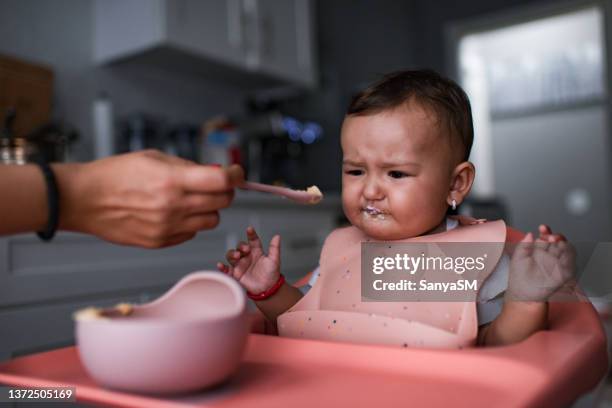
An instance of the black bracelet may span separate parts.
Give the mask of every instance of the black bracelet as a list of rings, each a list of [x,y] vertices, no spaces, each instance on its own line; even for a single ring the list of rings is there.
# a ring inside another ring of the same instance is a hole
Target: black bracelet
[[[39,238],[44,241],[49,241],[55,236],[59,221],[59,203],[60,199],[59,195],[59,191],[55,175],[48,162],[45,159],[41,158],[35,161],[34,164],[38,165],[44,176],[47,192],[48,214],[48,221],[44,230],[37,232]]]

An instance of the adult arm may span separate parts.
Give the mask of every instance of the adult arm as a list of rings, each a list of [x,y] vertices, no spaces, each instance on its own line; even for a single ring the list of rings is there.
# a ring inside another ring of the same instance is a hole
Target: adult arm
[[[155,151],[144,151],[115,156],[87,163],[53,164],[52,168],[56,176],[60,195],[60,208],[59,229],[91,234],[115,243],[155,248],[177,244],[193,237],[198,231],[215,227],[219,221],[219,210],[230,205],[234,195],[234,188],[243,182],[243,173],[239,165],[224,169],[210,166],[204,166]],[[47,222],[47,191],[42,173],[35,165],[15,166],[0,166],[0,186],[6,199],[0,200],[0,210],[3,215],[0,225],[0,234],[10,234],[42,230]]]

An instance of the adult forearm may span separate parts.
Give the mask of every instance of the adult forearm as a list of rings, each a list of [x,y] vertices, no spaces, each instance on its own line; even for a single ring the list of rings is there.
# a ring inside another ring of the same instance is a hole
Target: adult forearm
[[[295,287],[286,283],[274,294],[274,295],[267,299],[255,302],[260,311],[265,315],[268,320],[275,323],[278,316],[286,311],[295,304],[302,298],[303,294]]]
[[[96,198],[91,194],[87,176],[83,175],[88,165],[87,163],[71,163],[52,166],[57,180],[60,197],[60,208],[59,229],[63,230],[79,232],[89,232],[84,229],[85,220],[82,219],[90,214],[83,212],[83,207],[87,207],[89,202]]]
[[[505,303],[501,313],[484,331],[479,337],[480,343],[489,346],[496,346],[507,345],[522,341],[534,333],[540,330],[546,329],[547,325],[548,302],[527,302],[511,301]]]
[[[0,200],[0,211],[2,215],[0,226],[0,235],[31,232],[43,230],[48,221],[48,206],[47,187],[42,173],[38,166],[30,164],[28,165],[6,165],[0,166],[0,191],[2,191],[2,200]],[[52,168],[56,176],[60,197],[60,228],[76,229],[71,223],[71,217],[67,216],[70,212],[74,195],[78,195],[72,182],[81,165],[77,164],[53,164]]]
[[[219,222],[219,210],[229,206],[234,196],[234,188],[242,183],[244,178],[242,169],[238,166],[223,168],[204,166],[152,150],[118,155],[82,164],[55,164],[51,166],[57,180],[60,199],[59,220],[59,229],[90,234],[114,243],[152,248],[158,248],[178,244],[194,237],[198,231],[214,228]],[[48,207],[47,188],[43,174],[36,165],[12,166],[0,166],[0,188],[2,192],[0,203],[0,235],[43,230],[48,221]]]
[[[46,188],[42,172],[34,165],[1,165],[0,170],[0,191],[2,191],[2,197],[0,204],[1,219],[0,224],[0,234],[8,234],[37,231],[43,229],[46,223],[47,219]]]

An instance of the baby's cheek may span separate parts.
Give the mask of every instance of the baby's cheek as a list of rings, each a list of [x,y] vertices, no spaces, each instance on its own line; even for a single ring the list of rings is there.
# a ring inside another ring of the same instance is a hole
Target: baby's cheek
[[[445,209],[441,209],[436,207],[430,203],[423,203],[420,199],[416,198],[413,200],[407,198],[405,199],[396,201],[393,206],[393,217],[396,223],[396,228],[403,230],[405,236],[418,236],[436,227],[443,218],[445,213]]]
[[[407,194],[394,194],[390,199],[391,209],[393,214],[396,219],[400,219],[404,220],[409,217],[416,212],[418,212],[419,202],[419,198],[415,196],[410,198]]]
[[[343,211],[345,215],[349,220],[352,223],[354,223],[356,214],[356,210],[355,205],[350,201],[355,201],[346,199],[346,197],[343,193],[342,197],[342,201]]]
[[[360,210],[360,197],[358,193],[355,188],[346,187],[348,188],[343,188],[342,195],[342,202],[345,212],[352,212]]]

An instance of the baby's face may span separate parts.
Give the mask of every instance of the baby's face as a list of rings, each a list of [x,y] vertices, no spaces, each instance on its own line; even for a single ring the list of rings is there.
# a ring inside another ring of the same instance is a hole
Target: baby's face
[[[384,240],[404,239],[421,235],[435,229],[444,218],[448,205],[447,200],[450,189],[453,170],[451,150],[448,135],[442,134],[432,114],[412,104],[372,115],[347,117],[343,123],[341,139],[343,154],[342,198],[344,210],[351,223],[373,238]]]

